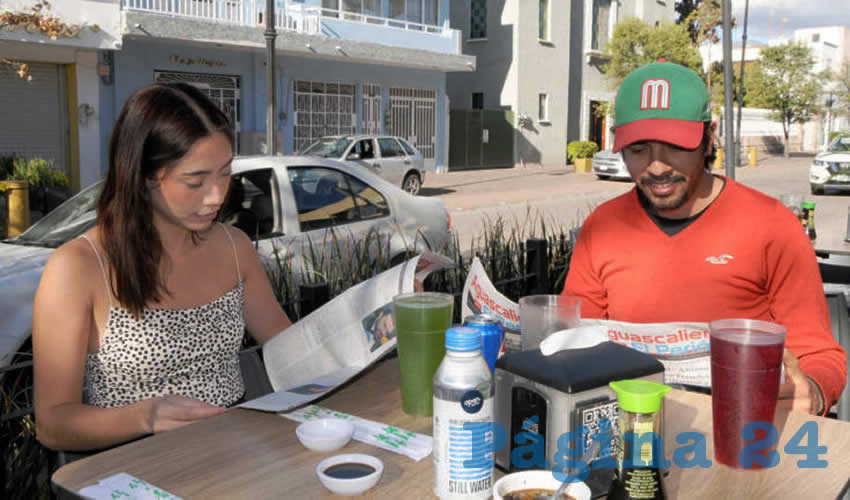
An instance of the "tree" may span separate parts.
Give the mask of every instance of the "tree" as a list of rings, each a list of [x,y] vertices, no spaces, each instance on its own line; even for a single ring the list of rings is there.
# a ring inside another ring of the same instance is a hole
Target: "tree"
[[[845,60],[840,69],[831,75],[831,79],[833,84],[834,106],[835,112],[842,115],[850,117],[850,60]]]
[[[819,110],[818,101],[821,85],[819,78],[812,73],[814,62],[810,49],[801,44],[790,43],[761,49],[761,71],[753,71],[748,78],[749,99],[753,105],[771,110],[771,119],[782,123],[784,138],[784,154],[787,158],[790,153],[788,143],[791,125],[807,123]]]
[[[720,39],[717,32],[723,21],[722,10],[720,0],[700,0],[699,5],[688,14],[686,21],[693,41],[698,48],[708,41],[710,51],[713,46],[719,43]],[[707,86],[710,93],[712,89],[712,73],[710,70],[707,76]],[[736,20],[732,19],[732,27],[734,30]]]
[[[677,13],[676,24],[685,24],[692,39],[695,43],[697,42],[696,33],[696,29],[689,17],[694,10],[698,8],[702,0],[680,0],[675,3],[674,7]]]
[[[648,63],[662,59],[680,64],[700,73],[702,72],[702,58],[691,40],[687,30],[684,25],[661,24],[654,27],[637,18],[629,18],[616,25],[612,37],[605,50],[609,60],[603,69],[610,82],[615,86],[619,85],[625,77],[635,69]]]

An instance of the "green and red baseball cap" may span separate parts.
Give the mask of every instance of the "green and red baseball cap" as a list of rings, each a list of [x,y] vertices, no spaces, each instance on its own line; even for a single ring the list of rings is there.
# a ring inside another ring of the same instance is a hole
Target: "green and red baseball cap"
[[[704,82],[694,71],[678,64],[667,62],[652,62],[631,72],[620,85],[615,100],[614,152],[618,152],[624,147],[635,142],[651,140],[664,142],[688,149],[697,148],[702,140],[705,122],[712,121],[708,93]]]

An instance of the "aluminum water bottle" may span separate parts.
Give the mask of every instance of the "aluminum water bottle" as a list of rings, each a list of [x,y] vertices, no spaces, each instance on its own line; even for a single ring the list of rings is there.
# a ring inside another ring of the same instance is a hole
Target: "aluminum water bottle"
[[[467,327],[453,327],[446,332],[446,354],[433,378],[433,453],[435,478],[434,489],[436,496],[442,499],[461,500],[484,500],[490,498],[494,480],[493,422],[494,418],[493,389],[493,379],[489,368],[481,353],[480,331]]]

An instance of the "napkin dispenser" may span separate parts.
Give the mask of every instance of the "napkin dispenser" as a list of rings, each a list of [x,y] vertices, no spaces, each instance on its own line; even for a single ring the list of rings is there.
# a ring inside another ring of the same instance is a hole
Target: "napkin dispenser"
[[[496,465],[507,471],[530,469],[552,468],[558,445],[558,438],[565,433],[575,431],[578,425],[583,424],[587,427],[582,450],[590,441],[602,418],[610,419],[613,432],[609,450],[600,450],[600,456],[616,456],[617,442],[617,401],[615,393],[608,386],[609,381],[625,379],[645,379],[663,383],[664,367],[654,356],[611,342],[604,342],[592,347],[561,351],[546,357],[537,349],[505,354],[495,363],[495,419],[507,433],[507,442],[495,455]],[[520,459],[517,464],[512,458]]]

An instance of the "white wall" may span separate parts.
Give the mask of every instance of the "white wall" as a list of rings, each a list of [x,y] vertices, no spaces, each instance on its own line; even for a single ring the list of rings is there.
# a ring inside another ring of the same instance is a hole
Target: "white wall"
[[[79,51],[76,55],[76,67],[78,118],[79,145],[80,189],[84,188],[101,178],[100,153],[101,146],[99,120],[102,115],[98,109],[100,84],[97,72],[97,54],[92,51]],[[90,116],[86,117],[82,111],[88,104],[94,113]]]

